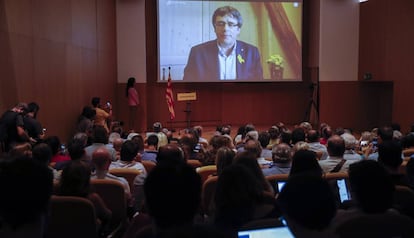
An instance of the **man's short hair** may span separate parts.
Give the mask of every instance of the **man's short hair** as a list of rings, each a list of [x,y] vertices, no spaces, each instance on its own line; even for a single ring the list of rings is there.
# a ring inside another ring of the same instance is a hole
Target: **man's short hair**
[[[119,158],[123,161],[133,161],[136,156],[137,156],[139,149],[138,145],[132,141],[128,140],[124,142],[122,146],[120,155],[122,156]]]
[[[93,97],[91,101],[91,104],[95,107],[97,107],[100,103],[100,98],[98,97]]]
[[[148,146],[152,145],[157,147],[158,143],[159,140],[157,135],[153,134],[152,134],[148,136],[147,140],[147,144]]]
[[[233,17],[233,18],[237,19],[238,23],[237,25],[241,28],[243,23],[243,21],[242,17],[240,13],[236,8],[229,6],[223,6],[225,7],[221,7],[217,8],[213,14],[212,19],[212,23],[215,28],[215,23],[217,16],[224,16],[228,15]]]
[[[309,130],[307,134],[307,138],[308,142],[312,143],[313,142],[319,142],[319,138],[320,138],[319,134],[317,130],[312,130],[314,129],[310,130]]]
[[[337,135],[332,135],[328,140],[328,145],[327,147],[328,153],[331,157],[332,156],[342,157],[345,151],[345,142],[343,138]]]

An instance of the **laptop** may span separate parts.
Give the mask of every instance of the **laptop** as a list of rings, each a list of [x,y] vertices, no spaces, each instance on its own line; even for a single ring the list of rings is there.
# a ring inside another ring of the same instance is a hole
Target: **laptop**
[[[262,228],[247,230],[242,231],[238,231],[238,238],[292,238],[294,237],[290,230],[287,226],[282,226],[284,227],[274,227]]]

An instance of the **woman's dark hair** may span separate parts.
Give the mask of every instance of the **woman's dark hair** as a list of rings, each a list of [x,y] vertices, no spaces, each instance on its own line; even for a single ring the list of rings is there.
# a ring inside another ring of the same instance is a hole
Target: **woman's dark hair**
[[[59,137],[57,136],[49,136],[44,140],[44,144],[45,142],[51,148],[53,155],[56,155],[59,151],[61,143]]]
[[[63,170],[60,181],[59,194],[65,196],[70,196],[87,197],[90,192],[90,179],[91,171],[89,167],[84,162],[80,161],[71,161]]]
[[[126,97],[128,97],[128,92],[129,88],[134,87],[135,82],[135,78],[134,77],[130,77],[127,82],[126,91]]]
[[[289,176],[303,175],[304,174],[313,175],[321,177],[323,172],[323,171],[318,162],[316,157],[316,153],[312,151],[306,150],[298,150],[294,155],[292,159],[292,164]]]
[[[271,190],[271,186],[270,185],[264,176],[262,171],[257,161],[257,159],[255,155],[250,152],[246,151],[244,151],[237,154],[234,159],[234,164],[238,164],[244,166],[249,170],[250,170],[258,182],[259,185],[261,189],[267,191]]]
[[[236,153],[231,149],[227,147],[222,147],[217,150],[215,161],[217,168],[217,175],[220,175],[225,167],[227,167],[231,165],[232,164]]]
[[[32,102],[27,105],[29,114],[31,112],[33,112],[34,116],[33,114],[33,118],[36,118],[37,116],[38,111],[40,110],[40,106],[35,102]]]
[[[92,120],[95,116],[96,114],[96,110],[90,106],[85,106],[83,109],[81,114],[78,120],[79,123],[83,118],[85,118]]]

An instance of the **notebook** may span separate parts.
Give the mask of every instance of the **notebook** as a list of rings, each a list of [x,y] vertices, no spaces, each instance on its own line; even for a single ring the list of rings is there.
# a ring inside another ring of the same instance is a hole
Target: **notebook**
[[[287,238],[291,238],[295,237],[293,235],[287,226],[282,226],[284,227],[279,227],[261,228],[249,230],[239,231],[238,234],[238,238]]]

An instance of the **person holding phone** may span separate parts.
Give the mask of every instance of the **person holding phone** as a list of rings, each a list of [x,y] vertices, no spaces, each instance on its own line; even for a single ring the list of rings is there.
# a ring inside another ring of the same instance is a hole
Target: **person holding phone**
[[[94,125],[98,125],[102,126],[107,130],[105,131],[109,132],[108,123],[110,120],[112,116],[112,107],[110,103],[111,102],[107,102],[105,110],[104,109],[101,105],[100,102],[100,98],[98,97],[93,97],[91,101],[91,103],[93,106],[96,112],[94,123]]]
[[[189,55],[188,62],[184,70],[184,81],[190,81],[235,80],[259,80],[263,79],[263,73],[260,54],[258,48],[245,42],[237,40],[240,33],[243,22],[242,16],[236,8],[229,6],[224,6],[216,9],[212,17],[212,22],[216,36],[215,40],[209,41],[192,47]]]

